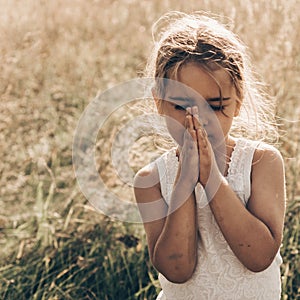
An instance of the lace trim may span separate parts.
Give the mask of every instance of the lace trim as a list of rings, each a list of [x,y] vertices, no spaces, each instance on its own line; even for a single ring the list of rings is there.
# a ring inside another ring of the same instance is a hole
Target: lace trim
[[[235,140],[235,144],[228,165],[227,175],[225,177],[230,185],[237,194],[245,205],[250,195],[250,184],[249,180],[245,179],[245,175],[251,171],[252,153],[251,149],[253,148],[249,141],[241,138]],[[163,196],[164,196],[167,203],[169,203],[170,198],[177,171],[178,165],[178,161],[176,155],[176,149],[174,148],[159,158],[163,160],[159,164],[161,168],[160,173],[164,175],[164,183],[162,189]],[[246,164],[250,164],[249,166]]]
[[[239,159],[237,158],[242,158],[244,147],[241,147],[241,143],[242,144],[245,144],[242,139],[238,139],[235,141],[235,145],[231,154],[231,156],[229,160],[229,164],[227,173],[226,178],[232,176],[237,173],[240,167],[240,165],[243,160],[244,159]],[[243,146],[245,145],[242,145]]]

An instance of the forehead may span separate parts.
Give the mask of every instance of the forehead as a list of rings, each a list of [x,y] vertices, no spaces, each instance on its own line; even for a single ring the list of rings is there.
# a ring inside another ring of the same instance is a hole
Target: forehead
[[[219,97],[221,92],[223,97],[227,97],[231,95],[233,91],[233,85],[231,79],[229,75],[225,70],[220,68],[210,71],[205,69],[199,65],[194,63],[188,63],[182,66],[181,66],[177,73],[176,80],[180,82],[180,84],[171,83],[167,89],[167,94],[195,94],[201,95],[204,99],[210,98],[214,98]]]

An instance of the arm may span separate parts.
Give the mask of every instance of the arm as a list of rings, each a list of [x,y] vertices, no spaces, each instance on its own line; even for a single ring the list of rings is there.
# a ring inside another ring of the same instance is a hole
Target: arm
[[[253,160],[251,192],[251,196],[246,209],[235,193],[228,184],[226,180],[220,172],[218,168],[212,148],[205,131],[200,124],[198,115],[195,113],[193,120],[197,134],[199,154],[200,170],[199,181],[204,187],[210,201],[209,204],[213,214],[226,240],[234,253],[245,267],[254,272],[264,271],[272,262],[281,244],[284,220],[285,206],[285,185],[283,161],[279,152],[274,148],[264,144],[260,149],[256,149]],[[213,177],[212,188],[208,183],[208,179]],[[219,184],[216,192],[213,191],[217,184]]]
[[[146,233],[151,261],[156,269],[172,282],[181,283],[187,281],[193,273],[196,264],[197,244],[197,232],[196,207],[194,189],[199,177],[199,170],[198,151],[194,140],[190,139],[191,135],[196,139],[195,132],[192,130],[189,137],[186,133],[184,143],[181,153],[178,171],[170,201],[169,208],[162,199],[160,188],[158,172],[155,164],[150,165],[138,172],[135,178],[134,188],[136,200],[138,204],[142,204],[149,203],[153,205],[150,210],[143,208],[143,205],[139,205],[141,215],[143,220]]]
[[[134,190],[137,204],[153,202],[157,204],[152,208],[151,217],[155,220],[143,223],[146,232],[150,257],[155,268],[169,280],[176,283],[181,283],[187,281],[191,276],[194,270],[196,263],[196,256],[197,234],[196,219],[195,196],[193,192],[184,203],[178,208],[174,212],[170,213],[172,206],[168,207],[163,201],[158,183],[154,187],[144,188],[136,187],[141,185],[145,177],[152,176],[151,173],[157,173],[156,169],[149,170],[143,169],[137,173],[135,180],[135,186]],[[172,193],[171,201],[176,202],[182,195],[181,191],[183,186],[178,182]],[[142,218],[149,218],[145,216],[150,212],[144,212],[140,209]],[[159,203],[155,200],[162,199]]]
[[[256,272],[262,271],[268,267],[272,262],[280,246],[282,235],[284,219],[285,205],[284,171],[282,159],[278,151],[273,148],[265,146],[264,148],[256,150],[253,162],[251,195],[246,209],[229,186],[227,182],[222,178],[220,187],[210,203],[211,208],[215,218],[225,238],[233,251],[240,261],[250,270]]]
[[[246,208],[228,184],[226,180],[220,172],[218,168],[212,148],[205,131],[200,123],[197,109],[192,109],[193,114],[192,121],[189,119],[189,128],[195,128],[198,145],[199,165],[199,181],[204,187],[208,197],[210,200],[209,204],[213,214],[226,240],[234,253],[244,266],[250,270],[256,272],[262,271],[268,267],[272,262],[280,246],[282,235],[284,221],[285,205],[285,186],[283,160],[280,154],[275,148],[265,145],[260,149],[256,149],[253,160],[252,174],[251,195]]]

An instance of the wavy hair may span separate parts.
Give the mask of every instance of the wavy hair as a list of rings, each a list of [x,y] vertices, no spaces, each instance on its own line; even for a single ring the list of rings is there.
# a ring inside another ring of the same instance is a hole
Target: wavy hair
[[[154,43],[154,47],[151,55],[148,61],[145,73],[146,77],[158,78],[154,87],[159,96],[163,98],[164,93],[163,78],[170,79],[176,78],[178,72],[183,65],[190,62],[198,64],[208,72],[212,73],[217,69],[224,69],[229,75],[241,105],[240,115],[234,119],[230,134],[236,137],[243,137],[265,141],[272,143],[276,142],[278,138],[277,128],[275,120],[275,112],[273,100],[264,91],[264,85],[257,80],[249,59],[246,46],[241,41],[235,34],[213,16],[213,17],[201,12],[197,12],[190,14],[179,12],[171,12],[162,16],[152,27],[152,32]]]

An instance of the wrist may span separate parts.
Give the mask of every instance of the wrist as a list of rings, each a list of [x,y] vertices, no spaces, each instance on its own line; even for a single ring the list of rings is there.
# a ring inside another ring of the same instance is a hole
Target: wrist
[[[180,188],[184,188],[189,190],[193,190],[197,184],[198,182],[198,178],[197,180],[196,176],[188,176],[191,175],[187,170],[184,173],[181,163],[181,161],[179,160],[177,173],[176,176],[174,184],[176,186],[180,186]]]
[[[212,177],[212,175],[209,179],[206,185],[204,187],[203,185],[208,201],[212,200],[221,187],[225,185],[228,185],[228,183],[225,177],[220,174],[220,175]]]
[[[192,192],[195,188],[196,184],[197,186],[197,181],[193,181],[189,178],[187,177],[182,176],[178,177],[175,183],[175,187],[173,188],[180,189],[184,189],[190,192]]]
[[[185,180],[180,180],[180,179],[174,184],[171,199],[171,204],[170,209],[173,211],[180,207],[187,201],[190,199],[194,199],[195,201],[195,186],[197,186],[190,183],[192,182]]]

